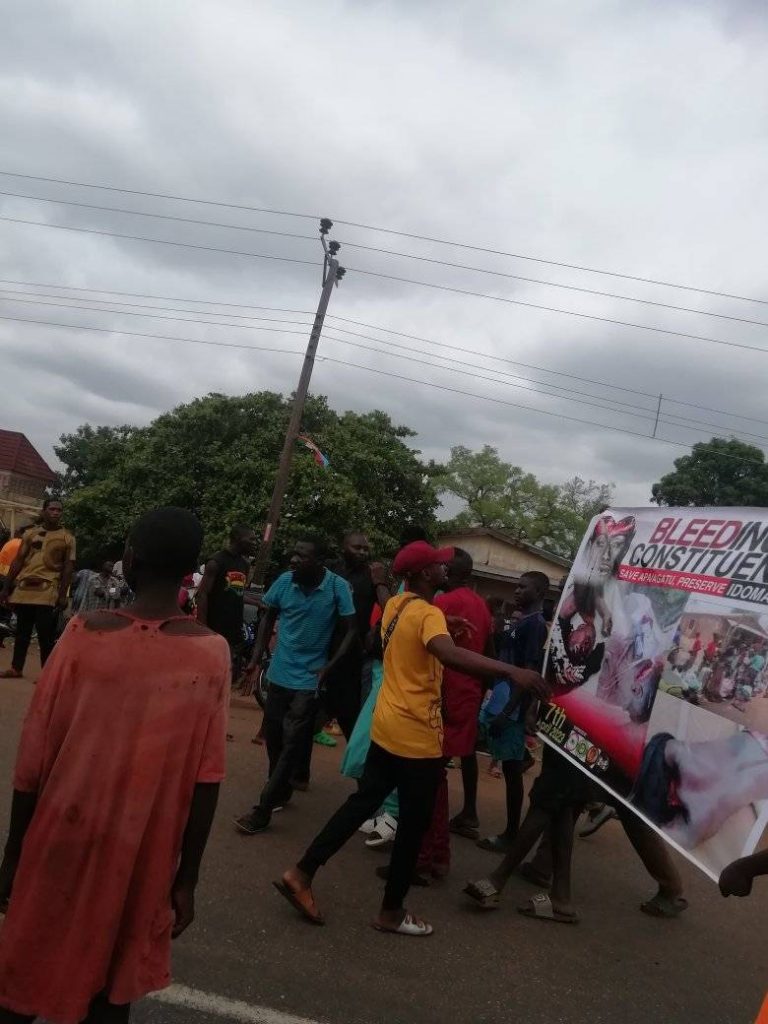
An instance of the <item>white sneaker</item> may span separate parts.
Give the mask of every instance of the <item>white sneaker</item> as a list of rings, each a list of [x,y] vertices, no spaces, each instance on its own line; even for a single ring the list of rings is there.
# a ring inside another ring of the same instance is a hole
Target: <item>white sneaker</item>
[[[378,816],[365,821],[358,831],[364,835],[369,836],[376,830],[379,820]]]
[[[396,835],[398,824],[396,820],[390,814],[386,813],[377,819],[376,827],[364,844],[370,848],[378,848],[393,842]]]

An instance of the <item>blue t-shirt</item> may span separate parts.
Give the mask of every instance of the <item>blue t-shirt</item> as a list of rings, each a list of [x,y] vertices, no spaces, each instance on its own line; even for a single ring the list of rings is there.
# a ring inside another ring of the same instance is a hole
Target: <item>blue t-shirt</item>
[[[264,596],[264,602],[267,607],[277,610],[279,617],[277,645],[267,673],[268,680],[276,685],[295,690],[315,690],[317,686],[317,674],[327,662],[329,649],[338,618],[355,615],[355,610],[350,585],[342,578],[326,569],[322,582],[307,594],[294,581],[292,572],[283,573],[273,584]]]

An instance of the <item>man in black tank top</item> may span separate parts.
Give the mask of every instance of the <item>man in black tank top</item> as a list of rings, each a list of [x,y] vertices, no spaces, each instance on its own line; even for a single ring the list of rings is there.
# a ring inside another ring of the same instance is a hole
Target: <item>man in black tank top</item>
[[[255,531],[249,526],[237,525],[232,528],[228,547],[214,555],[206,564],[203,577],[196,596],[198,621],[224,637],[228,642],[233,653],[243,640],[243,619],[244,597],[250,566],[247,557],[255,554],[257,545]]]

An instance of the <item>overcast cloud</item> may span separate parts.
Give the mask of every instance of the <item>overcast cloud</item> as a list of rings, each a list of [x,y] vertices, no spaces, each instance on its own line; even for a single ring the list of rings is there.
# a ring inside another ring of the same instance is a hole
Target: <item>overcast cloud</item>
[[[545,0],[539,3],[263,3],[235,0],[132,0],[19,0],[6,4],[0,51],[1,170],[318,215],[766,299],[765,229],[768,222],[768,21],[760,2]],[[768,349],[768,328],[358,250],[355,243],[766,322],[766,306],[443,246],[336,224],[347,276],[332,298],[331,314],[542,368],[527,369],[392,335],[386,356],[343,344],[342,325],[382,340],[345,336],[357,344],[387,349],[386,334],[329,319],[312,387],[340,410],[379,408],[418,431],[417,444],[428,457],[444,459],[451,445],[496,445],[505,457],[553,483],[575,474],[616,482],[618,504],[647,502],[651,485],[685,449],[632,434],[651,434],[658,393],[732,415],[664,403],[658,436],[686,444],[735,431],[768,445],[768,418],[763,397],[768,355],[362,275],[356,268]],[[140,423],[207,391],[292,390],[308,331],[300,324],[283,325],[290,334],[217,326],[102,311],[75,310],[2,298],[0,316],[110,328],[109,335],[0,319],[4,386],[2,426],[24,431],[49,459],[58,435],[83,423]],[[8,222],[0,222],[0,277],[4,280],[313,311],[319,294],[319,268]],[[311,260],[318,257],[319,242],[177,223],[0,195],[0,216]],[[0,176],[0,190],[316,236],[316,222]],[[284,351],[254,352],[139,338],[120,331],[259,346]],[[330,358],[472,393],[469,397],[339,364]],[[586,398],[531,393],[544,382],[589,393]],[[620,391],[544,373],[545,369],[633,389]],[[70,292],[84,305],[99,296],[110,310],[131,308],[102,295]],[[682,426],[665,421],[672,413],[718,426]],[[0,284],[2,294],[56,290]],[[262,311],[259,315],[308,322],[308,315]],[[192,303],[155,301],[154,305],[203,310]],[[462,361],[461,373],[445,369],[445,356]]]

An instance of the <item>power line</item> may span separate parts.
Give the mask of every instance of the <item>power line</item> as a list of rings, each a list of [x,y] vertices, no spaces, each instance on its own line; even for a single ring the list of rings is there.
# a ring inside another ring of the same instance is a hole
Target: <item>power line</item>
[[[329,339],[370,353],[388,356],[438,369],[461,374],[466,377],[515,388],[548,397],[573,402],[625,416],[651,421],[655,418],[647,407],[633,405],[607,397],[593,395],[541,381],[532,381],[552,390],[547,391],[506,380],[502,380],[474,372],[458,361],[456,366],[448,366],[432,361],[391,351],[392,347],[408,351],[406,347],[386,340],[370,339],[390,347],[380,349],[328,334]],[[102,331],[106,333],[118,333],[139,337],[173,340],[168,336],[149,333],[114,330],[83,325],[59,324],[5,316],[0,316],[0,319],[82,330]],[[734,435],[739,434],[767,442],[767,438],[743,430],[737,431],[723,424],[713,424],[702,421],[688,420],[680,423],[663,416],[658,422],[691,430],[699,430],[703,427],[727,431]],[[232,327],[284,334],[303,335],[303,331],[284,330],[280,328],[264,327],[253,327],[237,324],[210,324],[206,321],[191,320],[169,317],[157,317],[161,319],[182,322],[198,323],[208,326]],[[55,303],[34,303],[88,311],[121,314],[121,310],[101,309],[79,305],[68,306]],[[553,390],[565,392],[565,394],[554,394]],[[127,315],[147,315],[149,314],[132,313]],[[446,361],[451,357],[437,357]],[[264,349],[264,351],[283,351],[281,350]],[[194,343],[204,343],[195,338]],[[591,398],[597,398],[598,402],[590,401]],[[228,347],[239,347],[233,343]],[[627,411],[635,408],[637,412]],[[572,394],[578,397],[568,397]]]
[[[19,218],[0,216],[0,221],[61,230],[147,242],[158,244],[232,255],[236,255],[282,262],[309,265],[315,267],[319,265],[318,261],[286,257],[270,254],[248,252],[157,238],[120,233],[111,231],[32,221]]]
[[[407,284],[505,303],[523,307],[562,314],[584,319],[606,323],[725,346],[749,350],[767,354],[768,349],[750,345],[653,326],[634,323],[607,317],[533,303],[501,296],[487,294],[452,286],[416,280],[355,267],[346,266],[347,271]]]
[[[516,281],[596,296],[631,302],[653,307],[768,328],[768,321],[762,321],[690,307],[574,285],[534,278],[502,271],[386,249],[345,240],[341,243],[345,247],[462,270],[475,272]],[[229,229],[314,242],[315,238],[311,236],[246,225],[233,224],[105,205],[94,204],[60,198],[41,197],[22,193],[0,190],[0,195],[105,212],[124,214],[200,226]]]
[[[658,286],[711,295],[717,297],[768,305],[768,300],[663,280],[538,257],[419,234],[337,218],[333,218],[336,224],[381,233],[498,256],[511,258],[593,274]],[[210,200],[179,195],[124,188],[0,170],[0,175],[45,182],[138,196],[183,202],[271,215],[316,220],[319,215]]]
[[[318,360],[382,375],[442,391],[459,394],[510,407],[519,408],[568,421],[580,423],[648,440],[690,449],[690,444],[660,437],[654,437],[620,427],[554,412],[533,406],[522,405],[505,400],[477,394],[427,381],[420,380],[324,355],[318,356]],[[239,343],[225,342],[116,330],[80,325],[66,324],[0,315],[0,320],[12,321],[50,327],[87,331],[91,332],[170,341],[174,342],[253,351],[276,351],[282,354],[305,355],[300,351],[267,348]],[[724,457],[744,463],[763,466],[764,463],[722,453]]]
[[[187,297],[167,296],[144,293],[137,293],[95,288],[89,288],[67,285],[22,281],[11,279],[0,279],[0,284],[9,284],[27,287],[54,288],[82,292],[96,292],[101,294],[118,295],[134,298],[148,298],[162,301],[185,302],[195,303],[203,305],[213,305],[278,312],[284,312],[296,314],[315,315],[313,310],[301,310],[279,307],[252,305],[200,299]],[[231,315],[229,314],[216,314],[212,313],[208,315]],[[333,316],[329,312],[328,317]]]
[[[378,354],[388,355],[440,369],[445,369],[478,379],[517,388],[550,397],[579,402],[609,411],[637,417],[637,413],[627,412],[625,408],[616,408],[609,405],[599,405],[586,399],[593,398],[624,407],[649,412],[648,408],[621,402],[612,398],[586,393],[541,381],[531,381],[551,389],[577,395],[576,399],[531,387],[474,373],[463,364],[458,367],[444,366],[436,362],[401,355],[390,350],[394,348],[410,351],[406,346],[384,340],[369,338],[390,347],[383,349],[375,348],[328,334],[329,339],[353,347]],[[284,330],[280,328],[255,326],[246,324],[212,323],[204,320],[163,316],[157,314],[44,301],[36,299],[19,299],[0,294],[0,301],[6,301],[99,313],[108,313],[117,315],[140,316],[182,323],[193,323],[209,326],[253,330],[267,332],[304,335],[304,331]],[[639,416],[639,418],[653,420],[653,416]],[[276,321],[280,323],[299,324],[292,321]],[[446,361],[451,358],[435,356]],[[312,324],[300,324],[306,328]],[[517,376],[507,372],[506,376]]]
[[[0,300],[34,305],[51,306],[59,308],[109,313],[130,316],[142,316],[157,319],[217,326],[258,330],[269,330],[261,327],[241,324],[218,323],[214,321],[160,315],[144,312],[134,312],[134,309],[139,308],[138,304],[120,303],[118,304],[134,306],[131,310],[125,310],[84,305],[74,305],[75,297],[69,302],[44,301],[48,299],[67,299],[67,296],[35,296],[30,293],[0,293]],[[260,317],[248,317],[256,320],[312,328],[312,322]],[[170,307],[150,307],[143,307],[151,310],[162,309],[174,312],[196,312],[209,315],[206,311],[186,310],[174,310]],[[90,300],[100,302],[104,300]],[[305,333],[303,332],[288,332],[292,333]],[[22,295],[26,297],[16,297]]]
[[[653,399],[658,399],[656,394],[626,387],[615,383],[601,381],[518,361],[484,352],[394,330],[378,325],[373,325],[338,315],[328,314],[330,318],[457,352],[535,371]],[[175,296],[160,296],[153,294],[137,293],[62,285],[0,279],[0,283],[6,283],[34,287],[58,288],[81,292],[98,292],[104,294],[141,297],[178,302],[194,302],[207,305],[223,305],[235,308],[256,309],[278,312],[299,313],[311,315],[311,311],[287,309],[283,307],[250,306],[239,303],[216,302]],[[120,305],[130,305],[134,308],[143,308],[175,312],[201,313],[206,316],[228,317],[247,320],[260,320],[279,323],[302,324],[298,321],[276,320],[258,316],[195,310],[179,310],[172,307],[157,307],[144,304],[130,304],[118,300]],[[666,396],[663,400],[669,404],[676,404],[719,415],[728,416],[768,426],[768,422],[731,411],[718,409]],[[617,403],[617,399],[559,387],[550,381],[532,381],[553,388]],[[667,413],[685,424],[704,425],[723,430],[732,430],[727,425],[687,419],[675,413]],[[386,345],[386,340],[334,325],[333,330]],[[75,298],[68,296],[41,296],[45,298],[63,298],[69,300],[66,305],[62,304],[62,308],[73,308],[118,313],[127,311],[69,305]],[[238,324],[217,324],[211,321],[193,320],[188,321],[215,326],[243,326]],[[749,436],[762,439],[762,435],[755,434],[738,427],[737,431]],[[25,292],[16,294],[24,297],[12,301],[26,302],[31,293]],[[108,300],[95,299],[89,296],[87,301],[105,304]],[[644,409],[645,407],[627,403],[619,403],[631,408]],[[167,319],[178,319],[183,322],[182,318],[162,318]],[[308,323],[303,326],[312,326]]]
[[[584,313],[455,287],[447,285],[423,281],[347,266],[346,270],[368,276],[478,298],[544,311],[656,333],[767,354],[768,349],[756,346],[647,325],[591,314]],[[23,219],[0,216],[0,221],[140,241],[219,253],[291,263],[317,266],[316,261],[285,257],[268,254],[248,252],[134,235],[110,231],[31,221]]]

